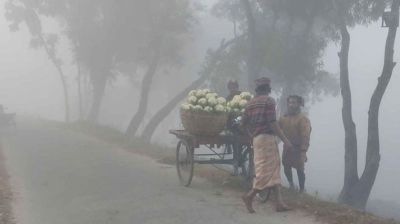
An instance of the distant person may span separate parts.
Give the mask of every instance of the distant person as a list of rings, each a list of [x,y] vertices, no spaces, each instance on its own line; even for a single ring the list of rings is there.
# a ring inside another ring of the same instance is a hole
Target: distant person
[[[280,137],[287,147],[291,149],[291,144],[290,142],[283,133],[278,124],[276,117],[276,104],[274,99],[269,96],[271,90],[269,78],[261,78],[256,80],[256,95],[247,105],[242,120],[242,126],[248,129],[253,141],[255,177],[253,181],[253,188],[245,195],[242,198],[250,214],[255,212],[252,206],[252,202],[257,193],[270,188],[274,190],[277,200],[276,210],[279,212],[291,210],[283,201],[281,193],[280,157],[276,140],[276,135]]]
[[[235,80],[229,80],[227,84],[227,87],[229,91],[229,94],[226,99],[227,101],[231,101],[234,97],[234,96],[242,94],[241,93],[241,91],[239,89],[239,85],[237,81]]]
[[[286,143],[284,146],[282,160],[285,175],[290,185],[291,190],[295,188],[293,181],[292,168],[296,168],[297,172],[299,184],[299,192],[301,193],[305,191],[305,163],[307,160],[306,154],[308,150],[309,146],[311,130],[311,125],[309,120],[306,115],[302,113],[301,109],[304,105],[304,99],[300,96],[296,95],[292,95],[287,98],[287,108],[288,110],[286,114],[279,119],[279,124],[285,134],[293,146],[287,147]]]
[[[229,94],[226,98],[227,103],[228,102],[232,100],[236,95],[240,95],[241,93],[241,91],[239,89],[239,85],[237,81],[235,80],[229,80],[227,84],[227,89],[229,90]],[[227,129],[233,131],[233,132],[237,131],[234,127],[234,119],[237,117],[234,117],[231,113],[226,124]]]
[[[229,92],[229,94],[226,98],[227,102],[231,101],[236,95],[240,95],[242,93],[239,89],[239,85],[237,81],[238,80],[229,80],[227,84],[227,88]],[[236,117],[231,114],[230,114],[227,121],[226,126],[227,129],[236,134],[241,134],[238,129],[235,129],[234,120]],[[242,151],[238,150],[233,150],[233,155],[236,161],[238,161],[234,165],[234,170],[233,175],[237,175],[238,173],[239,161],[238,159]],[[228,149],[228,153],[232,153],[233,145],[231,145]]]

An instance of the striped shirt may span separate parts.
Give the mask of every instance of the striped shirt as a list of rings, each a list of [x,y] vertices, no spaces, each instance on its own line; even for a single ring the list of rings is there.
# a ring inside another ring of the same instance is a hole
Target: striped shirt
[[[252,137],[255,137],[261,134],[273,134],[272,123],[276,121],[276,112],[275,107],[276,105],[275,100],[267,95],[260,95],[255,97],[247,104],[242,120],[242,124],[247,127]]]

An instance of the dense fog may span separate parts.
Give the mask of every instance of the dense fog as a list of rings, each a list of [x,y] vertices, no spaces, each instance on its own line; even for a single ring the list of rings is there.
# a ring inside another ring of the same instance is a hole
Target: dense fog
[[[4,105],[9,112],[16,112],[18,116],[25,116],[60,121],[65,121],[64,96],[57,69],[42,47],[30,48],[31,34],[25,24],[21,24],[18,32],[10,32],[10,22],[3,15],[0,20],[0,64],[0,104]],[[222,39],[228,40],[233,38],[232,22],[224,18],[217,17],[210,12],[217,0],[203,1],[202,6],[194,6],[196,22],[191,25],[190,33],[180,41],[182,46],[178,65],[172,64],[160,65],[156,72],[151,87],[148,107],[137,133],[141,132],[145,125],[160,108],[197,78],[208,49],[218,49]],[[336,199],[343,185],[344,165],[344,132],[341,113],[342,99],[339,90],[334,94],[319,94],[317,98],[309,97],[306,101],[307,112],[312,124],[311,146],[308,155],[309,160],[306,165],[308,194],[316,194],[331,201]],[[388,28],[382,28],[380,18],[368,24],[357,24],[349,28],[351,39],[349,55],[349,73],[353,104],[353,117],[357,128],[358,142],[358,165],[360,175],[364,168],[367,138],[369,101],[382,71],[385,46]],[[399,216],[393,212],[400,209],[400,175],[398,175],[400,153],[399,149],[400,107],[398,97],[400,93],[400,69],[396,66],[380,107],[379,121],[381,156],[379,171],[371,195],[368,208],[388,216]],[[146,72],[146,64],[127,65],[119,65],[113,68],[115,76],[107,81],[104,96],[98,117],[98,123],[113,127],[124,132],[138,107],[143,76]],[[76,53],[73,49],[70,38],[65,30],[65,23],[57,17],[41,15],[43,32],[58,34],[57,55],[63,61],[62,68],[65,75],[69,93],[70,121],[79,120],[79,104],[77,90],[77,67],[75,61]],[[152,142],[173,147],[176,143],[175,137],[168,134],[169,129],[182,128],[179,117],[179,105],[160,123],[152,138]],[[340,71],[338,53],[340,49],[340,38],[327,42],[327,46],[322,50],[321,69],[327,71],[338,81]],[[82,86],[83,96],[83,112],[86,118],[92,104],[92,88],[87,78],[83,78]],[[240,89],[250,91],[247,84],[246,73],[239,79]],[[396,38],[394,61],[400,61],[399,37]],[[130,75],[125,72],[130,66],[137,66],[134,70],[135,75]],[[82,72],[84,76],[88,74],[90,69],[82,66]],[[220,83],[217,91],[225,90],[225,85]],[[6,9],[2,5],[0,14],[5,15]],[[292,61],[286,61],[287,66],[291,66]],[[8,1],[2,0],[0,4],[4,5]],[[274,93],[274,97],[279,98],[279,93]],[[238,30],[245,30],[240,24]]]

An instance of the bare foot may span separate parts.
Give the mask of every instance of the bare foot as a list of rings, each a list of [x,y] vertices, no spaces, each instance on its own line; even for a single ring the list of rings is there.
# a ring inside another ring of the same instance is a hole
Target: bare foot
[[[276,211],[279,212],[284,212],[292,210],[292,208],[291,208],[285,204],[283,203],[279,203],[277,206]]]
[[[245,204],[246,207],[249,213],[255,213],[255,211],[252,206],[252,201],[245,195],[241,197],[243,198],[242,199]]]

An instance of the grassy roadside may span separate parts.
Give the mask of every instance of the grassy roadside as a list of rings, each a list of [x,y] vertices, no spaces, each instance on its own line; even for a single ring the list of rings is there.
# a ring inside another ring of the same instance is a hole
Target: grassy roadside
[[[320,221],[330,224],[400,224],[400,221],[391,220],[378,217],[372,214],[368,213],[342,205],[336,203],[320,200],[317,195],[299,194],[285,189],[284,194],[285,199],[290,206],[304,211],[309,214],[315,216]],[[109,127],[99,126],[92,125],[88,123],[78,122],[80,123],[62,124],[52,124],[65,129],[82,133],[94,137],[123,148],[132,152],[146,155],[164,163],[173,164],[175,160],[174,155],[175,149],[146,143],[139,139],[135,139],[128,143],[125,139],[123,133]],[[240,179],[211,166],[197,166],[195,170],[195,175],[205,178],[209,180],[216,185],[223,186],[239,193],[244,192]]]

